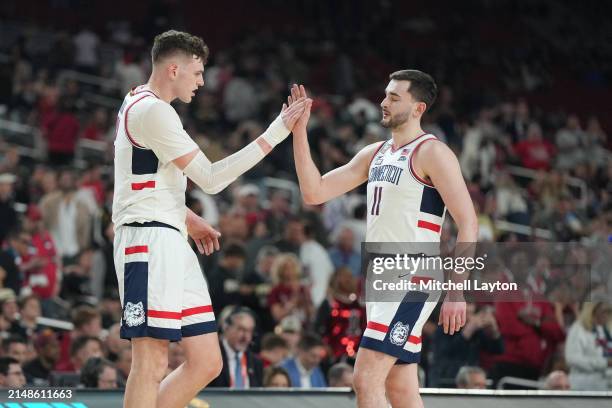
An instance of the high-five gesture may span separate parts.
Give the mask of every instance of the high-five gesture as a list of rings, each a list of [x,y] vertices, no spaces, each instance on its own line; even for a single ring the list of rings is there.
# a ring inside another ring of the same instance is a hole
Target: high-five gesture
[[[288,98],[288,104],[290,107],[298,103],[303,100],[305,101],[304,105],[304,109],[301,115],[295,124],[294,130],[294,136],[296,136],[296,132],[299,133],[299,136],[304,135],[305,137],[305,132],[306,128],[310,115],[310,110],[312,106],[312,99],[308,98],[304,85],[299,85],[294,84],[291,89],[291,94]]]
[[[300,97],[295,99],[291,99],[291,103],[287,104],[283,104],[281,112],[281,117],[285,126],[289,130],[293,130],[296,123],[301,117],[304,111],[306,104],[306,97]]]

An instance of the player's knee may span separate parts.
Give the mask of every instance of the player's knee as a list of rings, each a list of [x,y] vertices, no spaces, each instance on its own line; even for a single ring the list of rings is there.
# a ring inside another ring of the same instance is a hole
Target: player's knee
[[[413,389],[408,382],[402,381],[401,379],[397,379],[390,377],[385,381],[385,392],[392,406],[416,408],[423,407],[423,403],[419,393],[418,389]]]
[[[218,358],[214,358],[210,363],[210,369],[209,378],[213,379],[219,376],[221,373],[223,366],[223,362],[221,356],[218,356]]]
[[[190,371],[195,377],[202,380],[202,382],[206,384],[220,375],[222,370],[223,364],[221,355],[213,357],[207,356],[207,358],[188,359],[186,363]]]
[[[376,377],[368,374],[367,370],[361,369],[356,369],[354,373],[353,382],[353,387],[356,393],[360,394],[368,392],[377,386],[383,384],[377,384],[378,381]]]

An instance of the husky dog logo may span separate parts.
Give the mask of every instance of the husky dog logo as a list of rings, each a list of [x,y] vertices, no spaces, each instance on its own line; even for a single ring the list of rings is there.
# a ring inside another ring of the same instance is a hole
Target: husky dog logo
[[[404,325],[403,323],[398,321],[393,327],[390,333],[390,340],[392,344],[399,346],[403,346],[408,338],[409,332],[409,324]]]
[[[125,306],[124,314],[123,318],[127,326],[131,327],[140,325],[145,322],[145,316],[144,309],[142,301],[135,304],[128,302]]]

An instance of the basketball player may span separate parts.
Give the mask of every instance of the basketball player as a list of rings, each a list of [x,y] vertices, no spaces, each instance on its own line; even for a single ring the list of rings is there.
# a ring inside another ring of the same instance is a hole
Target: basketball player
[[[437,88],[430,75],[415,70],[405,70],[392,73],[381,104],[383,117],[381,123],[385,127],[391,129],[392,139],[366,146],[348,163],[321,176],[311,157],[306,131],[311,102],[307,101],[305,111],[293,130],[294,155],[300,188],[307,204],[320,204],[347,192],[368,180],[367,192],[368,212],[366,242],[426,242],[439,243],[441,227],[447,207],[458,227],[458,242],[474,243],[477,237],[477,218],[456,157],[449,147],[421,129],[421,118],[436,98]],[[417,364],[420,360],[421,342],[421,330],[436,304],[437,298],[432,301],[402,303],[398,302],[366,302],[368,323],[362,339],[356,360],[354,382],[359,407],[387,407],[387,398],[393,407],[421,407],[423,404],[418,391]],[[441,308],[439,323],[443,324],[445,333],[452,334],[464,325],[466,307],[462,293],[448,292]],[[306,98],[305,89],[294,85],[289,102]]]
[[[186,240],[189,234],[197,243],[200,251],[208,254],[219,248],[218,233],[185,206],[186,175],[207,193],[216,194],[266,156],[274,146],[284,140],[304,110],[305,99],[288,108],[284,105],[280,114],[261,136],[238,152],[213,165],[183,129],[179,116],[169,103],[176,99],[189,104],[198,88],[204,85],[203,73],[209,50],[201,38],[183,32],[169,31],[156,36],[152,49],[152,74],[147,84],[133,89],[126,97],[119,111],[115,144],[115,186],[112,217],[115,226],[114,257],[123,309],[121,337],[132,340],[132,366],[126,387],[124,407],[185,407],[195,394],[220,373],[222,363],[215,320],[207,287],[197,259]],[[168,362],[168,343],[179,339],[185,352],[187,361],[164,378]]]

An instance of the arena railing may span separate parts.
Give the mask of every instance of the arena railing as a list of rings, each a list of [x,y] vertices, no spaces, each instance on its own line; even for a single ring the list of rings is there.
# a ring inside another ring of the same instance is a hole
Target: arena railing
[[[588,204],[587,187],[587,183],[579,178],[571,176],[566,177],[566,183],[568,186],[576,188],[580,191],[580,204],[581,208],[585,208]],[[518,177],[533,179],[537,178],[539,173],[538,171],[518,166],[505,166],[504,168],[507,172],[513,176]]]
[[[35,127],[8,119],[0,119],[0,139],[12,145],[17,146],[20,155],[36,159],[44,159],[46,156],[46,144],[39,129]]]

